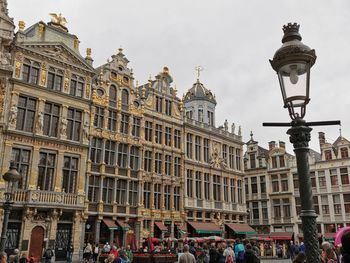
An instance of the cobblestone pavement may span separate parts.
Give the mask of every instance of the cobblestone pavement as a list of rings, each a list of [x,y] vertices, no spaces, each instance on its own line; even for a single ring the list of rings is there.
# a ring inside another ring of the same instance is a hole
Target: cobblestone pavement
[[[289,263],[293,262],[289,259],[265,259],[261,260],[261,263]]]

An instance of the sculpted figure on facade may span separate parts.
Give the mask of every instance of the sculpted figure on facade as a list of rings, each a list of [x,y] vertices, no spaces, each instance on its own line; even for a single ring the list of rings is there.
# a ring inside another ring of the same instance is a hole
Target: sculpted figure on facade
[[[88,122],[85,122],[83,128],[83,136],[84,140],[88,140],[89,138],[89,126]]]
[[[15,126],[17,117],[18,110],[16,105],[12,105],[10,111],[9,119],[9,123],[14,126]]]
[[[241,131],[241,126],[239,126],[238,134],[240,137],[242,132]]]
[[[42,132],[43,130],[44,120],[44,116],[43,112],[39,112],[37,122],[37,132]]]
[[[231,133],[233,133],[234,135],[235,131],[235,123],[232,123],[231,128]]]
[[[66,136],[67,130],[67,126],[68,122],[66,118],[64,117],[63,116],[61,123],[61,128],[60,132],[61,136]]]
[[[224,123],[224,130],[227,131],[228,131],[228,123],[227,118]]]

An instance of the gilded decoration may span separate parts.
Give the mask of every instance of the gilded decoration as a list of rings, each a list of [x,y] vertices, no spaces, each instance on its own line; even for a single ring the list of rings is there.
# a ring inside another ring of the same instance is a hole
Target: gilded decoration
[[[62,14],[61,13],[57,15],[56,13],[50,13],[49,15],[52,17],[51,22],[58,25],[65,27],[65,25],[67,22],[66,18],[62,16]]]
[[[71,72],[70,71],[66,69],[64,75],[64,91],[67,92],[68,92],[69,86],[69,81],[71,76]]]
[[[108,106],[109,101],[108,97],[104,95],[105,96],[98,96],[96,90],[93,90],[92,95],[92,101],[97,104],[104,106]]]
[[[41,75],[40,84],[43,86],[45,86],[46,82],[47,74],[47,63],[45,62],[42,63],[41,71]]]
[[[4,105],[5,93],[5,79],[1,79],[0,84],[0,114],[2,114],[4,109]]]
[[[144,113],[144,109],[141,108],[143,107],[136,107],[138,108],[134,107],[136,106],[130,105],[130,109],[131,113],[132,114],[139,117],[142,117]]]
[[[17,52],[15,56],[15,76],[16,78],[20,78],[22,64],[23,58],[23,54],[21,52]]]
[[[91,87],[91,83],[89,82],[86,84],[85,93],[86,98],[89,98],[90,96]]]
[[[23,21],[19,21],[18,23],[19,31],[24,31],[25,27],[25,22]]]
[[[40,23],[39,22],[38,28],[38,32],[40,37],[43,35],[45,28],[44,24]]]
[[[109,78],[112,81],[116,82],[119,86],[123,86],[130,87],[131,85],[131,81],[129,78],[128,81],[125,80],[122,75],[118,74],[114,74],[110,73]]]

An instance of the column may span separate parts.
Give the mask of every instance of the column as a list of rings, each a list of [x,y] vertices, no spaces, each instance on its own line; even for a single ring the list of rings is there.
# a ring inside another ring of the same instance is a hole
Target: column
[[[110,244],[114,243],[114,229],[109,229],[110,232],[109,243]]]
[[[80,163],[79,161],[80,166],[79,173],[77,177],[78,193],[78,194],[83,195],[85,190],[85,194],[89,193],[88,192],[88,188],[86,189],[84,189],[86,185],[87,187],[89,182],[90,181],[86,180],[86,165],[87,155],[85,154],[81,154],[80,159]]]
[[[170,237],[173,238],[174,238],[174,224],[175,226],[173,219],[171,222],[171,232]]]
[[[223,175],[220,175],[220,200],[223,204],[224,200],[224,189],[223,184],[224,186],[224,180]]]
[[[76,211],[74,214],[73,223],[72,240],[71,240],[74,251],[73,256],[73,261],[78,261],[80,257],[80,249],[82,253],[82,244],[84,244],[85,230],[85,220],[82,215],[82,211]]]
[[[31,172],[29,176],[29,186],[28,188],[32,190],[35,189],[37,189],[38,171],[38,166],[40,159],[40,146],[34,146],[33,149],[32,161]]]
[[[154,202],[154,184],[155,183],[151,182],[151,192],[150,199],[151,205],[150,203],[150,207],[153,211],[155,209]]]
[[[100,230],[101,220],[99,219],[97,219],[95,223],[95,243],[99,243],[100,237]]]
[[[64,155],[65,151],[63,150],[58,150],[57,161],[57,166],[56,173],[55,182],[54,186],[55,192],[59,192],[63,191],[62,186],[63,175],[64,159]],[[64,189],[65,192],[68,189]]]
[[[60,128],[60,139],[67,139],[67,123],[68,125],[67,117],[68,109],[68,105],[62,105],[61,119]]]
[[[161,202],[160,207],[162,211],[165,210],[165,197],[164,199],[165,195],[164,197],[165,193],[164,188],[165,188],[164,181],[162,181],[161,186]]]
[[[138,249],[140,246],[141,230],[141,221],[140,223],[139,218],[135,223],[135,233],[136,245]]]

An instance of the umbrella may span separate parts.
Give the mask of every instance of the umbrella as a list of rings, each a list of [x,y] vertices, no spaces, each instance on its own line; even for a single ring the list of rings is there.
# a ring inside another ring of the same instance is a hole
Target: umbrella
[[[206,241],[204,240],[206,239],[202,238],[197,237],[195,240],[195,242],[199,243],[203,243]]]
[[[210,236],[206,238],[207,240],[211,241],[220,242],[218,241],[223,241],[224,239],[222,237],[216,236]]]
[[[344,233],[345,232],[349,230],[350,230],[350,227],[342,227],[344,228],[340,228],[337,232],[335,238],[334,245],[337,246],[341,246],[341,239]]]

